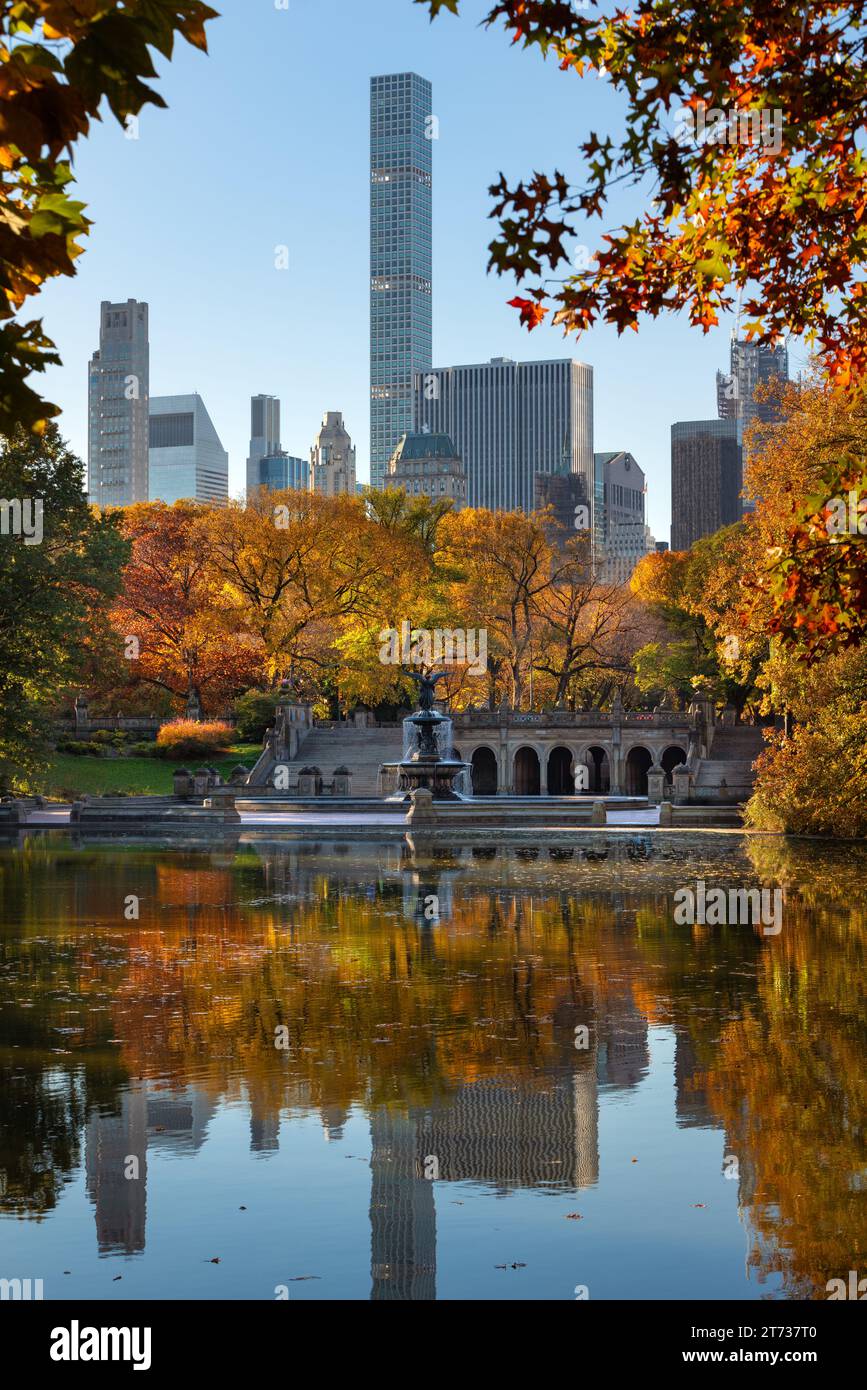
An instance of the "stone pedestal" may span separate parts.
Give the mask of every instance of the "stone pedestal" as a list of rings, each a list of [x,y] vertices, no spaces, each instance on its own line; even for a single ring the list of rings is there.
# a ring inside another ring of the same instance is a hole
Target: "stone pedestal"
[[[173,793],[175,798],[183,800],[189,799],[193,791],[193,778],[191,773],[185,768],[178,768],[173,775]]]
[[[204,805],[206,809],[217,812],[222,823],[237,823],[241,819],[236,807],[236,800],[234,792],[230,789],[221,787],[213,789],[211,796],[205,799]]]
[[[596,826],[603,826],[607,825],[607,816],[605,802],[596,799],[593,804],[591,820],[591,825]]]
[[[193,788],[193,795],[197,798],[203,798],[207,796],[211,789],[212,783],[211,773],[205,768],[200,768],[194,773],[192,778]]]
[[[692,776],[689,770],[684,764],[675,767],[672,774],[673,788],[673,799],[675,804],[688,804],[691,799]]]
[[[660,767],[652,766],[648,772],[648,799],[650,803],[659,804],[664,800],[665,774],[664,770]]]
[[[320,768],[315,767],[305,767],[300,770],[298,778],[298,796],[303,797],[315,797],[321,794],[322,788],[322,778]]]
[[[349,769],[345,766],[341,766],[334,770],[332,785],[332,795],[336,796],[347,797],[351,796],[351,791],[352,775]]]
[[[427,788],[420,788],[410,793],[410,809],[406,818],[406,824],[413,829],[417,830],[431,827],[436,824],[437,818],[433,795]]]
[[[660,807],[659,821],[658,824],[660,828],[673,828],[673,808],[671,802],[665,801]]]

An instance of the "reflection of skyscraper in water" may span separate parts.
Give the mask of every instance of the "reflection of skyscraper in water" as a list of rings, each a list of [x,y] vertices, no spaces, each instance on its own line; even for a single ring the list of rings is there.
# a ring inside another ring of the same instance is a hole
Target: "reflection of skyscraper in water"
[[[568,1187],[586,1187],[598,1181],[598,1116],[596,1076],[589,1070],[554,1076],[542,1076],[530,1083],[524,1079],[481,1081],[460,1087],[447,1102],[427,1112],[419,1136],[419,1163],[425,1154],[436,1156],[439,1177],[447,1181],[471,1181],[489,1184],[503,1190],[556,1183]]]
[[[180,1091],[160,1091],[148,1093],[147,1116],[150,1133],[148,1142],[151,1149],[161,1148],[179,1153],[190,1150],[197,1151],[203,1144],[207,1135],[207,1127],[215,1111],[215,1104],[206,1093],[194,1087],[188,1087]]]
[[[251,1097],[250,1128],[250,1152],[265,1154],[278,1151],[279,1146],[280,1115],[279,1110],[255,1104],[255,1097]]]
[[[585,1187],[599,1180],[596,1074],[589,1070],[526,1079],[482,1081],[461,1086],[446,1100],[426,1110],[403,1113],[378,1109],[371,1114],[371,1234],[372,1298],[376,1300],[419,1300],[436,1298],[436,1240],[435,1181],[487,1183],[501,1191],[536,1186]]]
[[[433,1185],[417,1162],[418,1119],[415,1113],[405,1114],[378,1108],[371,1114],[371,1267],[373,1300],[418,1301],[436,1299],[436,1229]]]
[[[328,1142],[342,1141],[345,1124],[348,1118],[348,1112],[345,1107],[338,1105],[323,1105],[319,1108],[324,1138]]]
[[[144,1087],[122,1093],[119,1113],[111,1115],[94,1114],[88,1122],[86,1140],[86,1179],[88,1195],[94,1203],[99,1252],[122,1251],[130,1254],[142,1251],[145,1246],[146,1205],[147,1094]],[[127,1162],[130,1157],[138,1159],[138,1177],[127,1177]]]
[[[179,1153],[198,1151],[205,1139],[215,1105],[207,1095],[193,1086],[173,1091],[149,1090],[145,1083],[122,1093],[119,1114],[93,1114],[87,1124],[85,1165],[88,1195],[94,1203],[99,1251],[135,1253],[145,1249],[147,1160],[148,1147]],[[138,1177],[128,1177],[130,1157],[138,1160]]]
[[[600,1020],[597,1054],[597,1074],[600,1084],[621,1088],[635,1087],[647,1073],[649,1065],[648,1027],[646,1018],[635,1005],[631,992],[627,990],[607,994],[604,1015]]]
[[[689,1035],[678,1029],[675,1039],[675,1053],[674,1066],[677,1125],[681,1128],[703,1127],[716,1128],[718,1124],[710,1109],[707,1096],[705,1070],[700,1066],[695,1047]]]

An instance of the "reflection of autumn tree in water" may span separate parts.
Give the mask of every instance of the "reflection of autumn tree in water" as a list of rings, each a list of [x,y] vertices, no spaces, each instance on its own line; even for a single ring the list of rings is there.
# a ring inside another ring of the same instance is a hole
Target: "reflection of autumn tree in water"
[[[827,847],[795,857],[777,841],[748,841],[759,877],[786,885],[783,933],[769,939],[742,927],[675,927],[670,920],[672,887],[704,872],[742,883],[746,864],[738,847],[697,871],[694,858],[655,855],[631,868],[618,849],[601,865],[587,859],[552,861],[466,860],[415,865],[354,858],[326,846],[225,854],[139,852],[102,870],[99,857],[44,856],[44,871],[19,887],[27,927],[13,964],[17,1001],[38,997],[40,1008],[28,1024],[0,1010],[0,1038],[28,1036],[32,1056],[58,1044],[52,1029],[68,1023],[68,1001],[81,1005],[85,1032],[61,1040],[89,1069],[87,1098],[107,1069],[106,1038],[122,1038],[113,1083],[141,1074],[178,1087],[193,1083],[213,1098],[247,1095],[255,1115],[268,1119],[287,1106],[314,1107],[337,1117],[354,1104],[430,1105],[473,1082],[519,1075],[541,1085],[553,1070],[595,1068],[595,1055],[574,1050],[574,1028],[587,1023],[595,1046],[630,1009],[687,1037],[697,1090],[704,1095],[701,1124],[717,1118],[741,1164],[741,1193],[757,1236],[756,1269],[785,1268],[792,1287],[811,1287],[855,1265],[851,1173],[864,1170],[864,1030],[856,987],[864,962],[864,925],[846,899],[854,868],[836,873]],[[42,1082],[26,1118],[29,1132],[69,1135],[57,1166],[67,1173],[76,1160],[77,1098],[52,1091]],[[438,924],[421,921],[412,905],[450,879],[450,910]],[[140,920],[123,921],[122,899],[131,892],[141,896]],[[274,1049],[275,1028],[288,1029],[289,1053]],[[111,1012],[88,1014],[90,1000]],[[775,1204],[783,1225],[777,1242]]]
[[[108,1040],[112,1035],[111,984],[122,977],[125,957],[108,964],[85,925],[70,927],[84,867],[79,857],[41,851],[38,841],[28,841],[22,851],[3,856],[0,876],[0,1090],[0,1210],[37,1214],[53,1209],[65,1184],[72,1181],[81,1163],[81,1129],[93,1107],[113,1105],[128,1077]],[[73,858],[75,875],[66,875],[66,864]],[[18,939],[20,923],[24,924],[24,942]]]
[[[749,1211],[754,1240],[749,1263],[762,1275],[782,1269],[790,1296],[824,1297],[827,1280],[867,1266],[867,1066],[867,1016],[864,1005],[864,982],[867,971],[867,926],[863,892],[865,858],[851,847],[840,847],[840,873],[831,872],[830,854],[820,863],[805,850],[775,839],[749,841],[748,849],[758,869],[789,885],[781,934],[769,941],[759,960],[758,997],[740,1016],[724,1025],[717,1063],[708,1070],[708,1092],[712,1107],[726,1127],[732,1152],[747,1156],[755,1176]]]

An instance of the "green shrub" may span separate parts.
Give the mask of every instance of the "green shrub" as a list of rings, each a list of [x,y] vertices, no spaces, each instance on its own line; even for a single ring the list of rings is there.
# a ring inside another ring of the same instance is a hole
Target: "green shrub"
[[[199,722],[183,719],[177,719],[163,725],[158,732],[156,744],[158,756],[174,760],[185,760],[191,758],[204,758],[218,754],[231,746],[235,737],[235,729],[229,724],[221,721]]]
[[[141,757],[154,757],[158,756],[158,751],[156,743],[152,740],[146,740],[130,744],[126,750],[130,756]]]
[[[276,709],[279,698],[277,694],[254,690],[249,690],[235,702],[233,711],[236,723],[236,733],[239,741],[261,744],[266,731],[274,722]]]

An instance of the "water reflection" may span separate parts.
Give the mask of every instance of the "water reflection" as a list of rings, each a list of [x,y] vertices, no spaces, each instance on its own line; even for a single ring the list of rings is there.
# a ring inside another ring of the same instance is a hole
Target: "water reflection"
[[[788,1296],[822,1296],[826,1280],[865,1262],[865,1121],[864,910],[850,890],[867,863],[865,852],[741,837],[579,836],[520,855],[492,845],[412,852],[398,845],[286,844],[247,834],[217,849],[138,848],[33,837],[0,855],[0,1213],[44,1218],[84,1167],[100,1253],[134,1255],[147,1248],[148,1158],[196,1160],[224,1106],[243,1104],[249,1119],[249,1151],[265,1162],[279,1152],[281,1128],[314,1111],[327,1141],[340,1145],[350,1114],[363,1107],[370,1125],[370,1293],[374,1299],[430,1299],[437,1295],[437,1219],[452,1184],[473,1184],[491,1193],[605,1191],[599,1134],[601,1108],[637,1091],[650,1069],[649,1028],[667,1028],[676,1036],[672,1076],[677,1130],[714,1129],[736,1161],[739,1204],[749,1235],[748,1265],[760,1279],[778,1273]],[[674,926],[671,894],[698,875],[719,885],[780,884],[785,898],[784,931],[773,939],[744,927]],[[274,1047],[281,1028],[289,1048]]]

